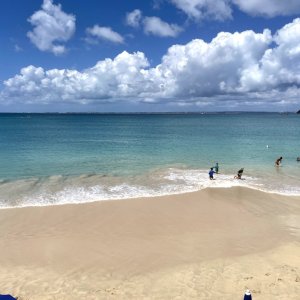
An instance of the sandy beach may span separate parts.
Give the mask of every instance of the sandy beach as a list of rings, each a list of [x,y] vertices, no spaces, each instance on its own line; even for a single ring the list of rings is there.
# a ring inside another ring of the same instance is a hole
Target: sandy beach
[[[188,299],[242,299],[244,290],[250,288],[254,300],[283,299],[289,300],[300,299],[300,198],[283,196],[258,191],[245,188],[236,187],[227,189],[208,189],[193,193],[160,197],[98,202],[86,204],[6,209],[0,210],[0,294],[8,293],[23,299]]]

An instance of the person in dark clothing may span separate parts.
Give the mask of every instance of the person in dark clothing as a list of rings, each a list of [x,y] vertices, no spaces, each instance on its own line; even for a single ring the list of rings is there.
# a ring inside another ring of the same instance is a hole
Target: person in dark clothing
[[[219,171],[219,165],[217,161],[216,164],[214,168],[215,168],[215,171],[218,175]]]
[[[237,173],[237,175],[233,178],[237,179],[241,179],[244,169],[245,168],[241,168]]]
[[[251,293],[249,289],[248,289],[245,291],[244,300],[252,300],[252,298]]]
[[[275,162],[275,166],[280,166],[280,165],[282,161],[283,157],[279,157]]]
[[[13,296],[6,294],[8,295],[1,295],[0,293],[0,300],[16,300],[19,298],[14,298]]]

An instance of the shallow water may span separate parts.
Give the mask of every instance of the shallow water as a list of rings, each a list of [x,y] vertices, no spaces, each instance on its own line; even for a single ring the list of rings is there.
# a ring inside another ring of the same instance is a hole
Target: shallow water
[[[300,195],[300,164],[295,160],[300,154],[300,116],[295,114],[259,113],[237,113],[233,114],[137,114],[120,115],[74,114],[0,114],[0,207],[72,203],[178,193],[197,190],[208,187],[228,187],[237,185],[248,186],[266,191],[286,194]],[[217,161],[220,166],[220,173],[214,181],[209,181],[207,172]],[[244,167],[244,180],[234,180],[233,176],[240,167]],[[274,167],[274,161],[278,156],[283,156],[282,166],[278,168]]]

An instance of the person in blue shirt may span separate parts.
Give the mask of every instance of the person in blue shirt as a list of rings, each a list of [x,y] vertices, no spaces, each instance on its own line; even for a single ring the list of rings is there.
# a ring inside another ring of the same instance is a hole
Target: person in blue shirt
[[[213,169],[213,167],[212,167],[209,172],[208,175],[209,173],[209,179],[212,180],[214,179],[213,174],[216,173]]]

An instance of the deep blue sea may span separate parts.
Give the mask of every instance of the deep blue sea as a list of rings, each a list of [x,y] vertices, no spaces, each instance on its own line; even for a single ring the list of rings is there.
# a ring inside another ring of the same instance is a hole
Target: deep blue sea
[[[300,155],[300,115],[272,113],[221,113],[216,114],[0,114],[0,207],[62,204],[87,202],[101,200],[161,195],[194,191],[209,187],[247,186],[265,191],[293,195],[300,195],[300,162],[295,161]],[[208,179],[208,171],[218,161],[220,168],[220,174],[216,174],[214,182]],[[243,180],[232,179],[240,167],[244,168]],[[274,162],[279,156],[283,156],[282,167],[275,167]]]

